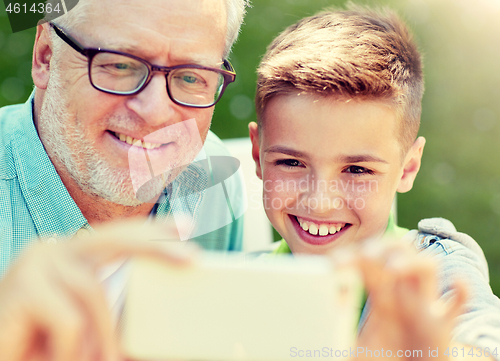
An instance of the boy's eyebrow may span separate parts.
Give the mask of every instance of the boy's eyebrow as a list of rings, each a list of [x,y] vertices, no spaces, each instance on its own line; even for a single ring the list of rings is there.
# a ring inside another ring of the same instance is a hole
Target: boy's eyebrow
[[[336,158],[337,163],[354,163],[371,162],[375,162],[389,164],[387,161],[372,155],[364,154],[359,155],[341,155]],[[306,158],[308,154],[293,149],[277,145],[279,146],[271,146],[263,152],[268,153],[277,153],[286,154],[294,157],[301,158]]]
[[[264,153],[280,153],[289,155],[295,157],[299,158],[303,158],[306,156],[303,152],[297,151],[293,149],[282,146],[272,146],[265,150],[264,149]]]
[[[382,159],[375,156],[369,155],[342,155],[337,158],[338,163],[352,163],[373,162],[378,162],[388,164],[388,162]]]

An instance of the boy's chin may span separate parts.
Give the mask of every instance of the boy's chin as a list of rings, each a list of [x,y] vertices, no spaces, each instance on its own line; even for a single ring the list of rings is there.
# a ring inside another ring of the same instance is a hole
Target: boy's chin
[[[297,244],[289,244],[291,251],[294,255],[325,255],[327,254],[334,249],[335,249],[335,246],[322,247],[305,245]]]

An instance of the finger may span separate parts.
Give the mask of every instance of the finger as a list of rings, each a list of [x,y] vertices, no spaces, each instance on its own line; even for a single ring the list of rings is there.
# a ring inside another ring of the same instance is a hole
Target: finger
[[[81,333],[83,321],[67,294],[62,291],[53,280],[58,273],[52,270],[53,265],[51,261],[52,254],[45,251],[47,247],[35,246],[19,258],[2,281],[1,286],[0,299],[2,330],[0,338],[2,344],[1,359],[16,360],[46,359],[61,360],[78,360],[78,343]],[[58,254],[58,249],[54,249],[54,254]],[[11,357],[2,357],[9,354]]]
[[[386,318],[390,317],[397,318],[417,310],[422,302],[430,303],[436,300],[434,263],[426,259],[417,257],[415,253],[405,245],[401,246],[395,245],[383,245],[375,251],[364,252],[359,264],[364,276],[366,286],[369,292],[373,308],[377,312],[386,314]]]
[[[80,360],[81,340],[84,334],[85,326],[85,320],[78,308],[69,295],[57,287],[51,285],[40,283],[38,287],[34,287],[33,292],[38,301],[36,304],[26,302],[23,306],[21,312],[26,312],[34,330],[39,330],[44,337],[46,344],[41,345],[36,354],[53,355],[53,361]],[[29,298],[24,298],[19,301],[29,301]]]
[[[377,317],[384,314],[389,315],[386,317],[392,317],[394,310],[394,301],[391,297],[394,286],[394,278],[391,274],[386,272],[384,268],[384,264],[377,260],[366,258],[359,265],[364,281],[366,289],[369,295],[372,308],[372,316]]]
[[[163,219],[152,222],[150,222],[143,218],[134,218],[125,220],[103,223],[93,228],[98,232],[103,233],[110,232],[114,234],[117,230],[126,236],[127,232],[134,232],[138,236],[154,237],[151,240],[180,240],[180,234],[185,232],[187,227],[189,229],[189,217],[176,217],[175,221],[171,219]]]
[[[458,278],[452,282],[453,295],[446,304],[447,308],[446,315],[454,319],[462,314],[464,310],[465,305],[469,298],[469,289],[465,280]]]
[[[391,237],[383,237],[380,239],[370,239],[362,243],[360,250],[360,254],[366,256],[370,256],[374,258],[385,259],[389,258],[393,252],[397,252],[398,253],[415,254],[417,253],[415,249],[410,245],[395,238]]]
[[[426,303],[435,301],[438,297],[437,276],[437,265],[434,259],[419,257],[415,255],[406,254],[388,263],[388,271],[393,273],[396,278],[398,283],[408,292],[414,294],[418,294],[419,298],[425,298]]]
[[[15,318],[15,323],[11,325],[2,323],[2,329],[15,330],[14,334],[1,337],[6,340],[11,340],[11,344],[6,347],[7,351],[24,347],[23,351],[18,353],[19,358],[5,358],[9,360],[27,360],[22,354],[28,352],[36,359],[67,360],[85,360],[86,349],[82,341],[96,336],[103,340],[106,346],[103,353],[108,360],[116,359],[118,351],[117,345],[109,352],[109,348],[114,346],[111,322],[102,294],[96,291],[97,283],[93,280],[88,268],[82,265],[80,259],[68,257],[63,247],[53,247],[46,245],[38,245],[21,257],[2,282],[2,288],[7,291],[2,296],[2,316],[8,311],[10,321]],[[100,349],[88,350],[95,355]],[[100,308],[95,307],[100,301]],[[95,308],[101,311],[96,313]],[[4,322],[7,317],[2,317]]]
[[[108,360],[117,360],[119,355],[118,346],[112,320],[106,300],[102,289],[95,279],[93,274],[87,271],[85,268],[65,267],[65,272],[61,273],[60,280],[62,286],[71,296],[79,308],[81,313],[85,315],[86,319],[86,326],[85,339],[87,342],[86,348],[89,355],[94,355],[91,359]],[[94,356],[99,354],[99,359]]]
[[[93,264],[95,267],[123,258],[131,256],[139,256],[152,257],[178,265],[187,265],[193,262],[197,253],[197,248],[193,243],[189,243],[178,241],[151,241],[154,240],[161,240],[173,236],[172,230],[168,226],[152,225],[144,228],[142,223],[135,222],[122,223],[109,225],[98,228],[94,234],[67,243],[69,248],[70,246],[74,252]]]

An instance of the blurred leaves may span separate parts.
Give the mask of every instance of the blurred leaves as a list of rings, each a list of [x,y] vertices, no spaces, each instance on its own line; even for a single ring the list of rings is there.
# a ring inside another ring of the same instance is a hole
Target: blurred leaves
[[[16,33],[12,32],[3,4],[0,4],[0,106],[15,103],[24,102],[30,94],[33,87],[33,83],[31,77],[31,57],[33,44],[34,40],[35,30],[31,29]]]

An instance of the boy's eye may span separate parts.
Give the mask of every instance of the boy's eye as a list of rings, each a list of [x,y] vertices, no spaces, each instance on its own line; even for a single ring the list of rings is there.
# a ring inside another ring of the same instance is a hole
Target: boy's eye
[[[359,166],[350,166],[345,169],[345,172],[355,174],[374,174],[374,172],[366,168]]]
[[[283,165],[289,167],[299,167],[304,165],[299,161],[295,159],[284,159],[282,160],[278,160],[276,161],[276,165]]]

